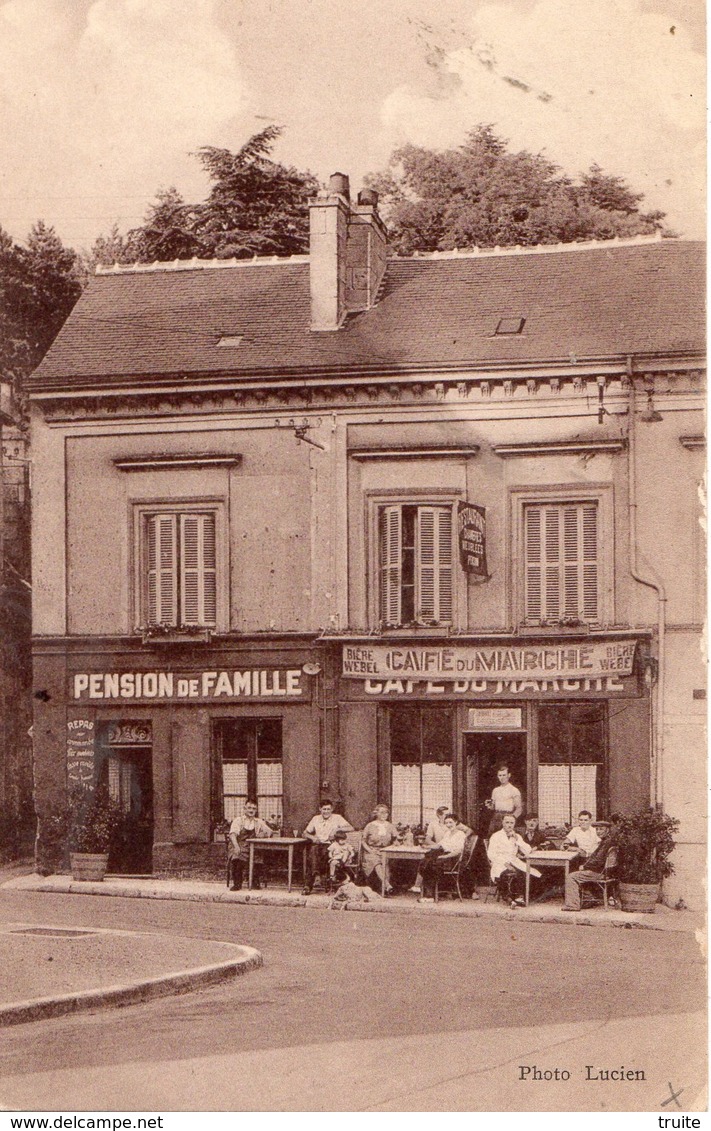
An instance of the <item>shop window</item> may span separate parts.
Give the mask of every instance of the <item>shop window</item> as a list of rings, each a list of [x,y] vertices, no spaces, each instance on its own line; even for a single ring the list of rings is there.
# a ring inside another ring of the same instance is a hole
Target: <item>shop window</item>
[[[245,801],[249,798],[256,799],[260,816],[272,824],[281,826],[283,817],[282,723],[280,719],[257,718],[218,720],[215,731],[216,751],[216,768],[213,806],[214,824],[223,819],[231,821],[242,813]]]
[[[573,823],[581,809],[588,809],[596,820],[605,810],[603,799],[605,760],[605,704],[601,702],[572,704],[549,704],[540,706],[538,717],[538,810],[542,824]]]
[[[409,706],[390,709],[390,768],[392,821],[412,826],[425,826],[433,817],[438,806],[452,804],[452,713],[450,709],[424,708]]]
[[[443,506],[406,504],[399,503],[379,507],[378,517],[379,618],[382,625],[392,627],[415,624],[422,625],[449,625],[453,618],[453,514],[451,505]]]
[[[215,627],[217,619],[217,584],[216,515],[215,511],[167,509],[155,512],[143,512],[140,517],[140,586],[141,622],[148,627],[160,625],[176,628]]]
[[[599,621],[599,567],[598,506],[595,501],[529,504],[524,507],[525,619],[528,624],[561,623],[594,623]]]

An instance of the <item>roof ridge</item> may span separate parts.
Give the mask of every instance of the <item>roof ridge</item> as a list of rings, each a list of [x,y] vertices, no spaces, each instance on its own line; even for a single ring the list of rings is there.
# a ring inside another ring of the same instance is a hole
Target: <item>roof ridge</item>
[[[392,256],[389,262],[409,262],[413,260],[451,260],[471,258],[487,258],[522,255],[550,254],[648,245],[704,242],[663,236],[659,230],[654,233],[627,237],[564,242],[549,244],[479,247],[427,252],[416,251],[410,256]],[[286,265],[309,262],[308,252],[289,256],[254,256],[250,258],[208,259],[193,258],[189,260],[155,261],[148,263],[136,262],[129,264],[96,265],[95,275],[169,272],[274,265]]]
[[[254,256],[250,258],[206,259],[193,258],[189,260],[153,261],[149,263],[135,262],[131,264],[114,263],[110,265],[96,264],[95,275],[185,271],[198,269],[242,267],[304,263],[309,263],[309,254],[294,254],[290,256]]]
[[[663,237],[660,231],[650,234],[643,234],[631,237],[613,237],[608,239],[561,242],[554,244],[520,245],[509,246],[479,247],[428,252],[415,251],[411,256],[396,256],[392,258],[399,262],[420,259],[430,260],[475,258],[501,256],[541,254],[547,254],[574,251],[585,251],[595,249],[615,247],[624,247],[666,243],[697,242],[681,240],[677,237]]]

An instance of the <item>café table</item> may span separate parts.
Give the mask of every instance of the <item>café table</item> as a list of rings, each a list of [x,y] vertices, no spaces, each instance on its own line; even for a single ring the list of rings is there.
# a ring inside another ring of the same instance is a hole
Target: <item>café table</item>
[[[421,861],[427,853],[426,849],[417,845],[393,844],[379,850],[382,854],[383,866],[382,893],[384,897],[388,887],[388,860],[412,860]]]
[[[550,867],[563,867],[567,879],[570,863],[580,855],[578,849],[561,849],[548,850],[544,849],[533,850],[526,858],[525,863],[526,867],[525,890],[525,905],[529,905],[531,867],[541,868]]]
[[[294,856],[294,851],[297,847],[302,849],[302,872],[304,867],[304,851],[308,842],[304,837],[275,836],[270,838],[262,837],[250,838],[247,842],[249,849],[248,874],[248,887],[252,889],[254,866],[254,858],[256,849],[261,852],[278,850],[287,852],[287,875],[288,891],[291,893]]]

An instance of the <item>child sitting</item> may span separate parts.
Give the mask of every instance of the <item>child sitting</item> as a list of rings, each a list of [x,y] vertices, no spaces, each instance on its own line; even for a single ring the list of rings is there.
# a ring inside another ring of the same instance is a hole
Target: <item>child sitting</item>
[[[328,848],[329,879],[331,888],[351,878],[349,866],[354,861],[355,851],[352,845],[347,842],[347,830],[338,828],[334,834],[334,838]]]

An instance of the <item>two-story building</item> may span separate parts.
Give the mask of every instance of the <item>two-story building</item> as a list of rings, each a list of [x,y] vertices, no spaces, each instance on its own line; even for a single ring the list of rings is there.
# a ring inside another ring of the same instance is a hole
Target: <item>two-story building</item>
[[[183,262],[110,268],[94,277],[33,379],[35,759],[38,813],[46,819],[74,782],[104,780],[136,822],[133,848],[117,866],[129,871],[196,872],[222,862],[215,829],[255,794],[262,816],[301,829],[324,793],[337,800],[355,826],[365,822],[378,799],[391,805],[395,819],[418,825],[445,802],[478,824],[502,761],[543,823],[571,820],[583,806],[599,817],[656,803],[683,820],[670,897],[698,903],[705,803],[704,668],[700,649],[704,569],[698,493],[703,474],[703,247],[692,242],[645,239],[390,258],[374,192],[351,203],[347,179],[338,174],[312,205],[310,254],[279,260]]]

